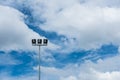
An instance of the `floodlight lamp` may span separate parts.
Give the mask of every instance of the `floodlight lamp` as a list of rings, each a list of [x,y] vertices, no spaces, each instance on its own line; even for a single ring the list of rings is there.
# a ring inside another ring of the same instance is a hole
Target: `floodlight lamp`
[[[38,44],[42,44],[42,39],[38,39],[37,42],[38,40]]]
[[[43,42],[46,46],[48,42],[48,40],[46,39],[44,39]]]
[[[35,45],[36,43],[36,39],[32,39],[32,44]]]

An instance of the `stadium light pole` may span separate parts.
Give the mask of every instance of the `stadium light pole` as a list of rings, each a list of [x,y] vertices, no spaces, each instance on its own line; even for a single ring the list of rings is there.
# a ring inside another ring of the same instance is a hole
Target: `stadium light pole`
[[[41,78],[41,74],[40,61],[41,61],[40,56],[41,58],[40,51],[40,47],[43,46],[47,46],[48,42],[48,40],[46,39],[32,39],[32,46],[38,46],[39,48],[39,53],[38,60],[39,72],[39,76],[38,74],[39,78],[38,76],[39,79],[38,80],[42,79]]]

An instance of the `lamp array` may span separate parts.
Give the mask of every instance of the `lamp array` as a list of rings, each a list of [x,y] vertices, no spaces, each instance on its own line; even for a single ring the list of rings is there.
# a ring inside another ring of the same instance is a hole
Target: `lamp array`
[[[48,44],[48,40],[46,39],[32,39],[32,45],[35,46],[46,46]]]

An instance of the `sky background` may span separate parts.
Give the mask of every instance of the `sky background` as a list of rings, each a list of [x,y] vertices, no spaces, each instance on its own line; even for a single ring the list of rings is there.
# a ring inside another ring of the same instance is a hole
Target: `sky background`
[[[33,47],[31,43],[31,39],[36,38],[36,39],[41,38],[46,38],[50,41],[47,47],[41,47],[41,80],[119,80],[120,78],[120,20],[120,0],[0,0],[0,80],[38,80],[38,65],[37,61],[38,55],[38,47]]]

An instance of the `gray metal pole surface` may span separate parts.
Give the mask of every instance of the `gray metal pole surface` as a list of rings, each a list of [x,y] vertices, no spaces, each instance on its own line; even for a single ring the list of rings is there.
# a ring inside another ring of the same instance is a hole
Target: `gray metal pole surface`
[[[39,56],[38,61],[39,69],[39,73],[38,77],[39,75],[39,80],[40,80],[41,76],[41,74],[40,69],[41,71],[40,64],[40,60],[41,62],[40,58],[41,54],[40,56],[40,44],[39,46]]]

